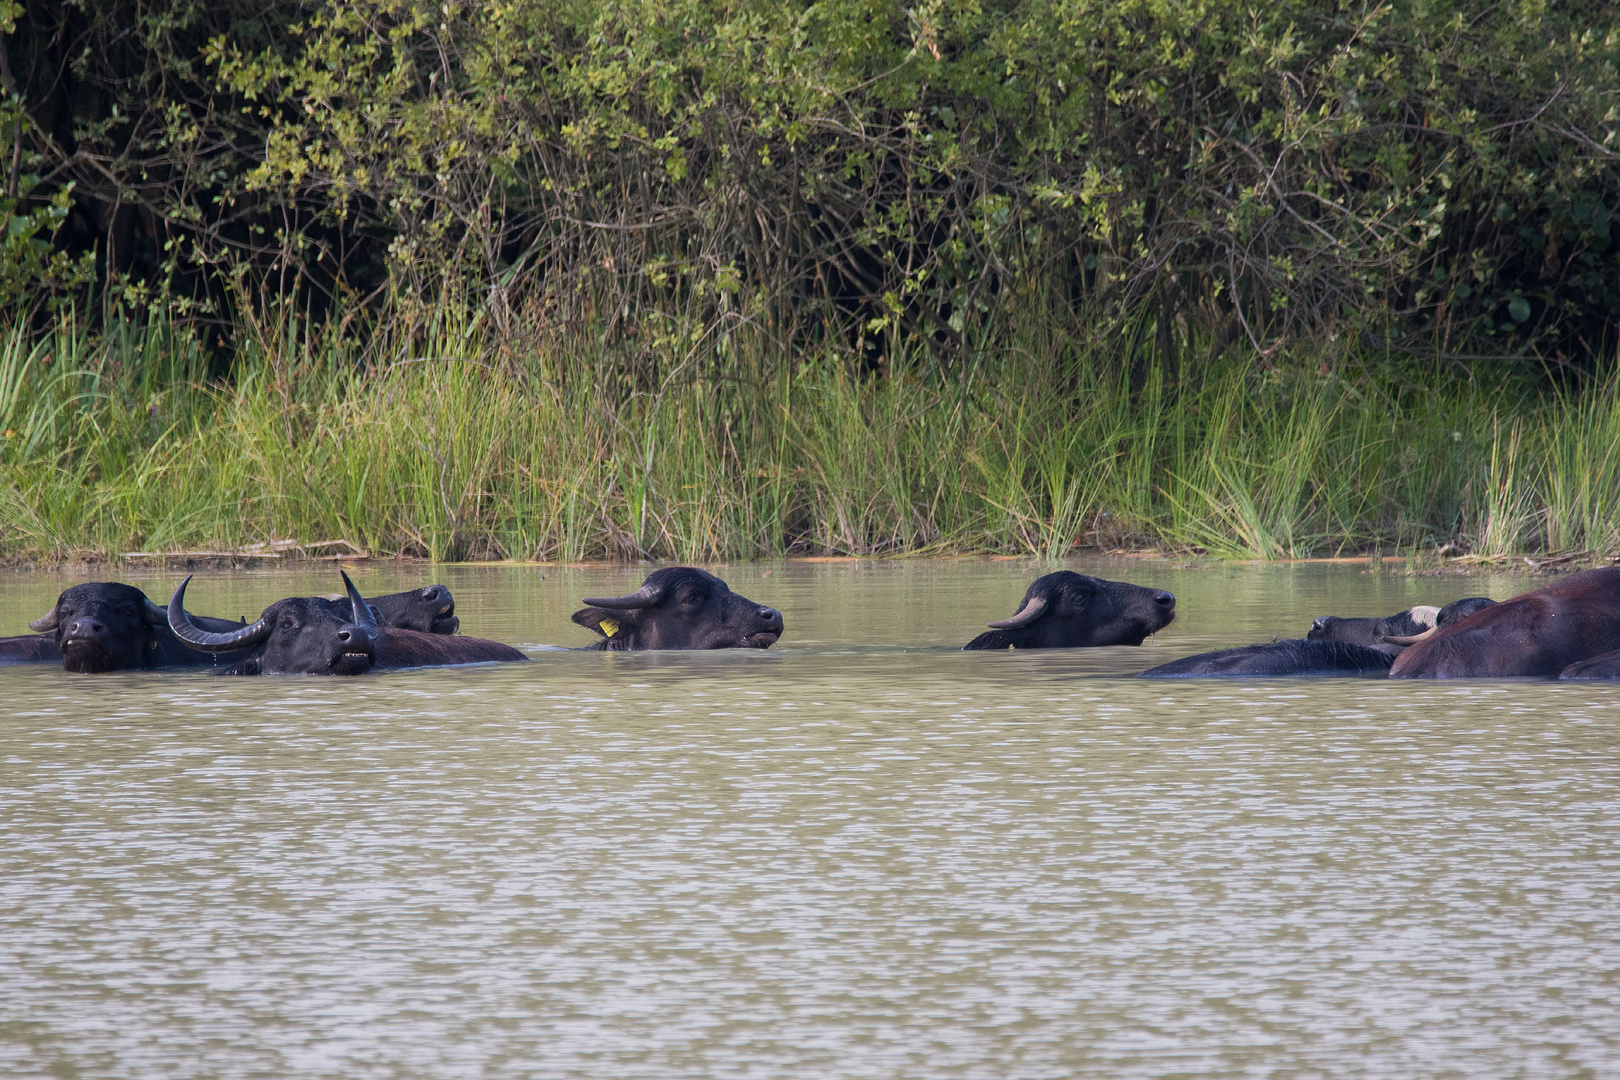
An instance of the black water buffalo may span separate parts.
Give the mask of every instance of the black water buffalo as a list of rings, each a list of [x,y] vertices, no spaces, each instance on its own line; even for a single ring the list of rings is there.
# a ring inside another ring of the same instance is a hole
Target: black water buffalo
[[[1140,673],[1143,678],[1260,677],[1324,674],[1386,673],[1394,659],[1392,654],[1365,645],[1333,640],[1291,639],[1209,652],[1175,660]]]
[[[1482,596],[1455,601],[1442,607],[1416,606],[1384,618],[1324,616],[1316,618],[1306,636],[1307,640],[1339,641],[1377,649],[1393,655],[1439,626],[1461,618],[1495,602]]]
[[[29,623],[36,634],[0,639],[0,660],[60,662],[67,671],[86,673],[208,664],[211,660],[184,646],[168,628],[166,611],[151,602],[139,588],[118,582],[95,582],[72,586],[61,593],[51,611]],[[197,616],[197,624],[211,631],[239,630],[244,623]]]
[[[343,572],[347,600],[335,601],[322,597],[297,597],[280,600],[267,607],[255,623],[229,632],[210,632],[197,625],[183,609],[184,593],[192,577],[187,576],[171,598],[167,613],[168,624],[180,641],[201,652],[239,654],[221,675],[300,674],[359,675],[376,668],[410,667],[525,658],[521,652],[495,642],[378,626],[376,613]]]
[[[1015,616],[987,624],[992,628],[965,645],[963,650],[985,650],[1090,647],[1114,645],[1139,646],[1145,638],[1170,624],[1175,618],[1175,596],[1167,591],[1100,579],[1068,571],[1058,571],[1040,577],[1030,585]]]
[[[1440,608],[1432,606],[1417,606],[1386,617],[1357,617],[1323,616],[1316,618],[1306,636],[1306,640],[1342,642],[1381,650],[1393,656],[1402,646],[1386,644],[1386,637],[1420,634],[1434,627]]]
[[[780,638],[784,628],[782,613],[733,593],[724,581],[702,570],[687,566],[661,569],[648,576],[636,592],[623,596],[603,599],[584,598],[587,607],[572,614],[572,621],[603,636],[586,649],[616,651],[667,650],[706,650],[736,648],[768,649]]]
[[[1449,625],[1479,610],[1494,605],[1496,601],[1482,597],[1473,597],[1454,601],[1440,608],[1431,627],[1412,635],[1390,635],[1383,638],[1386,643],[1403,649],[1408,646],[1433,635],[1439,628]]]
[[[443,585],[435,584],[423,588],[370,598],[366,601],[374,609],[380,627],[417,631],[439,635],[453,635],[459,630],[460,620],[454,613],[455,603],[450,591]]]
[[[1564,669],[1558,677],[1562,680],[1612,679],[1620,679],[1620,649],[1616,651],[1602,654],[1592,658],[1572,664]]]
[[[97,673],[116,670],[208,665],[220,659],[183,645],[168,626],[166,610],[151,602],[141,590],[120,582],[78,584],[62,593],[51,611],[30,623],[31,628],[45,632],[0,639],[0,663],[35,662],[62,662],[67,671]],[[367,599],[381,627],[452,635],[459,627],[450,590],[439,584]],[[247,622],[193,616],[197,625],[210,632],[233,632]]]
[[[1578,572],[1556,583],[1479,610],[1437,629],[1434,634],[1414,643],[1397,657],[1390,671],[1391,678],[1470,678],[1511,676],[1556,677],[1571,666],[1620,649],[1620,566]]]

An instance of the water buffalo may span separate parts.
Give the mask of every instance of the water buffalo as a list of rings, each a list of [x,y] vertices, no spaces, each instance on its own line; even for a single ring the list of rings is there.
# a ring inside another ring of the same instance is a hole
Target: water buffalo
[[[41,633],[0,638],[0,663],[61,662],[69,672],[97,673],[115,670],[207,665],[218,660],[182,644],[168,626],[166,610],[151,602],[140,589],[119,582],[81,584],[62,592],[52,610],[29,624]],[[439,584],[367,599],[380,626],[452,635],[459,627],[450,590]],[[233,632],[247,622],[194,616],[197,625],[210,632]],[[346,603],[346,597],[328,596]]]
[[[1440,608],[1432,606],[1417,606],[1383,618],[1362,617],[1323,616],[1316,618],[1306,636],[1306,640],[1342,642],[1380,650],[1393,656],[1402,646],[1387,644],[1386,637],[1420,634],[1434,627]]]
[[[166,618],[175,635],[191,648],[210,653],[242,653],[221,675],[296,674],[359,675],[372,669],[525,659],[521,652],[495,642],[394,628],[380,628],[371,605],[361,596],[346,573],[342,574],[347,600],[335,601],[322,597],[297,597],[280,600],[267,607],[256,622],[228,633],[210,632],[195,624],[183,607],[184,593],[192,577],[186,577],[170,600]]]
[[[435,584],[426,587],[367,599],[376,614],[379,626],[442,635],[454,635],[460,627],[460,619],[454,614],[455,604],[450,591],[443,585]],[[333,595],[332,599],[342,599]]]
[[[1484,608],[1448,624],[1401,652],[1390,670],[1391,678],[1465,678],[1513,676],[1555,677],[1571,666],[1620,649],[1620,566],[1579,572],[1548,586]]]
[[[965,645],[963,650],[1062,648],[1120,645],[1139,646],[1145,638],[1170,624],[1175,618],[1175,596],[1167,591],[1099,579],[1069,571],[1059,571],[1039,577],[1028,589],[1017,613],[1010,618],[987,624],[992,628]]]
[[[1482,597],[1472,597],[1452,602],[1439,609],[1432,626],[1418,633],[1409,635],[1390,635],[1383,638],[1386,643],[1402,649],[1432,635],[1440,628],[1451,624],[1486,607],[1494,605],[1496,601]]]
[[[1482,596],[1455,601],[1440,608],[1426,605],[1414,607],[1387,617],[1375,618],[1324,616],[1316,618],[1306,636],[1308,640],[1340,641],[1378,649],[1393,655],[1440,626],[1461,618],[1495,602]]]
[[[1291,639],[1222,650],[1185,657],[1142,672],[1143,678],[1257,677],[1326,674],[1386,673],[1394,659],[1392,654],[1364,645],[1341,641],[1317,639]]]
[[[149,600],[139,588],[118,582],[95,582],[72,586],[62,592],[51,610],[28,625],[39,633],[0,640],[0,658],[63,663],[65,670],[82,673],[197,665],[211,662],[183,645],[168,628],[166,611]],[[198,616],[197,624],[211,631],[239,630],[244,623]]]
[[[1562,680],[1612,679],[1620,679],[1620,649],[1616,651],[1602,654],[1592,658],[1572,664],[1564,669],[1558,677]]]
[[[784,628],[782,613],[733,593],[724,581],[702,570],[685,566],[661,569],[648,576],[636,592],[623,596],[603,599],[584,598],[588,606],[572,614],[572,621],[603,636],[586,649],[616,651],[667,650],[704,650],[738,648],[768,649],[780,638]]]

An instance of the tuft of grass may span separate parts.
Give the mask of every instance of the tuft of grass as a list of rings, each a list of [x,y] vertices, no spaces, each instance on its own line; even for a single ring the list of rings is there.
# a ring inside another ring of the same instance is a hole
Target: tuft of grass
[[[586,339],[536,345],[527,353],[485,344],[476,321],[446,314],[430,341],[358,343],[290,316],[236,346],[223,369],[190,331],[161,322],[91,333],[71,317],[44,335],[13,327],[0,336],[0,557],[50,559],[145,550],[221,549],[278,539],[346,539],[378,554],[408,553],[441,560],[635,558],[699,561],[790,554],[1022,553],[1053,560],[1077,548],[1154,547],[1265,559],[1375,550],[1416,553],[1447,540],[1485,554],[1620,548],[1620,377],[1552,393],[1516,384],[1483,385],[1440,369],[1393,371],[1366,357],[1325,357],[1276,369],[1243,355],[1193,366],[1200,342],[1168,366],[1070,341],[1042,326],[952,371],[892,355],[877,375],[830,353],[785,359],[766,338],[737,337],[703,355],[680,343],[656,386],[621,377],[612,347]]]

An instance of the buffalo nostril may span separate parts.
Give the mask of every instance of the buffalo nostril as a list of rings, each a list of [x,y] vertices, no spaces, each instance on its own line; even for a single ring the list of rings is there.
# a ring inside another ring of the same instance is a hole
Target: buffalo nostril
[[[352,639],[353,636],[350,630],[341,630],[337,633],[337,637],[340,642],[349,643]]]
[[[1313,628],[1320,630],[1325,630],[1327,626],[1328,616],[1324,616],[1313,619]]]
[[[768,608],[762,608],[760,611],[760,616],[762,620],[771,625],[779,625],[783,623],[783,618],[780,612],[774,609]]]
[[[1155,593],[1154,599],[1159,604],[1165,606],[1173,606],[1175,603],[1175,598],[1173,594],[1165,591],[1160,591]]]

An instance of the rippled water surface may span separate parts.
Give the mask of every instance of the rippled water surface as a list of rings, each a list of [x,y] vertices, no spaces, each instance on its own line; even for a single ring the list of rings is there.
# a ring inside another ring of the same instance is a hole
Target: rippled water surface
[[[750,564],[716,568],[741,593],[784,610],[788,635],[769,653],[603,655],[542,649],[590,640],[567,620],[579,597],[630,591],[645,568],[374,568],[360,575],[368,594],[442,580],[455,591],[465,632],[524,644],[530,663],[330,679],[223,679],[201,672],[73,676],[51,667],[0,667],[0,1075],[109,1077],[1620,1077],[1620,684],[1408,683],[1376,679],[1140,682],[1130,673],[1203,648],[1302,634],[1315,614],[1378,614],[1482,592],[1504,598],[1527,585],[1511,579],[1409,579],[1346,565],[1175,570],[1160,561],[1075,566],[1176,591],[1183,617],[1142,648],[996,654],[955,651],[988,620],[1010,615],[1037,567],[1014,561]],[[333,572],[199,575],[187,598],[200,613],[250,616],[277,596],[331,590]],[[61,578],[7,575],[2,633],[17,633],[54,600]],[[177,574],[129,578],[165,598]]]

